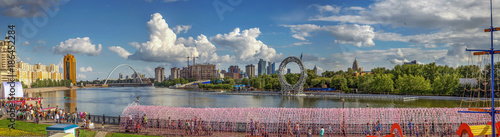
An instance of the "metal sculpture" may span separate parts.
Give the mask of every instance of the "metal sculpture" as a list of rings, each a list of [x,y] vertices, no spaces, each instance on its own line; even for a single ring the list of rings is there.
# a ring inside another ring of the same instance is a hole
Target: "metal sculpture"
[[[292,92],[296,94],[302,94],[303,90],[303,86],[307,77],[307,73],[305,70],[305,68],[301,60],[299,58],[292,56],[285,58],[281,63],[279,67],[278,76],[279,81],[281,85],[281,92],[285,94]],[[298,81],[293,85],[289,84],[286,80],[285,76],[283,76],[287,73],[286,70],[286,65],[291,62],[293,62],[297,63],[300,69],[300,77]]]

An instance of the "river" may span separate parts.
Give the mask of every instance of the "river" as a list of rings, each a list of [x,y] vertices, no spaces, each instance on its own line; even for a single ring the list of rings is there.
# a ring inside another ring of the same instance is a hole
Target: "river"
[[[379,108],[396,108],[409,107],[413,108],[424,107],[460,107],[461,100],[443,99],[420,99],[411,101],[407,101],[391,99],[376,99],[346,98],[344,104],[340,98],[303,96],[275,96],[253,95],[220,95],[209,92],[200,92],[181,89],[156,88],[152,87],[113,87],[111,88],[93,88],[79,89],[60,91],[53,91],[38,93],[32,93],[36,96],[40,95],[44,98],[43,107],[51,107],[56,106],[74,111],[75,109],[89,113],[93,115],[100,115],[104,114],[110,116],[116,116],[120,115],[125,107],[136,100],[136,97],[140,97],[139,101],[141,105],[173,106],[178,107],[195,107],[199,108],[212,107],[274,107],[297,108],[342,108],[343,106],[347,108],[355,108],[366,107],[367,103],[370,107]]]

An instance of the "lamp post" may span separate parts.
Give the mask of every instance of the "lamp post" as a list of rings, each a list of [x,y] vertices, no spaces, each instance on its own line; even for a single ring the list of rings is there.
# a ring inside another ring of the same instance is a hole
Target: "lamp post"
[[[345,99],[343,98],[340,100],[342,101],[342,105],[343,107],[342,108],[346,107],[344,106],[345,102]]]

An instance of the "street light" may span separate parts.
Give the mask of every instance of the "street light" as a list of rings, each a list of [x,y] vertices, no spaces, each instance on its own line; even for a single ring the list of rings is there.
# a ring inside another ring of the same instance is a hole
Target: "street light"
[[[344,108],[345,100],[344,98],[340,99],[342,100],[343,109]]]

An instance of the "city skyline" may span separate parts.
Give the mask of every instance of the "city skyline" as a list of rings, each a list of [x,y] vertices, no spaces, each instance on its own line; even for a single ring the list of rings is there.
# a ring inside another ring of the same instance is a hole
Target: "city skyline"
[[[19,60],[31,64],[58,64],[62,70],[62,58],[67,54],[72,54],[78,59],[76,64],[77,80],[87,80],[104,79],[115,66],[122,64],[129,64],[148,77],[154,77],[154,68],[165,67],[165,74],[170,74],[170,68],[176,67],[181,68],[187,66],[186,56],[198,55],[197,63],[207,63],[215,64],[217,69],[225,70],[232,65],[237,65],[241,68],[249,64],[257,64],[262,59],[280,64],[283,59],[289,56],[299,56],[302,52],[306,68],[311,69],[316,65],[320,74],[326,70],[335,71],[349,69],[355,57],[366,71],[376,67],[392,68],[393,66],[414,60],[424,64],[435,62],[439,65],[447,65],[451,66],[466,65],[468,53],[464,48],[484,48],[488,46],[489,34],[482,31],[488,27],[489,14],[488,1],[400,1],[392,0],[370,1],[283,1],[225,1],[221,0],[205,1],[183,0],[174,1],[139,0],[135,1],[57,1],[57,5],[50,1],[31,3],[26,1],[0,2],[0,6],[9,8],[0,9],[0,32],[7,32],[7,25],[16,24],[16,43]],[[110,78],[118,78],[118,73],[131,74],[131,70],[127,68],[120,68]],[[500,21],[499,15],[494,15],[494,23]],[[494,10],[500,7],[495,5]]]

